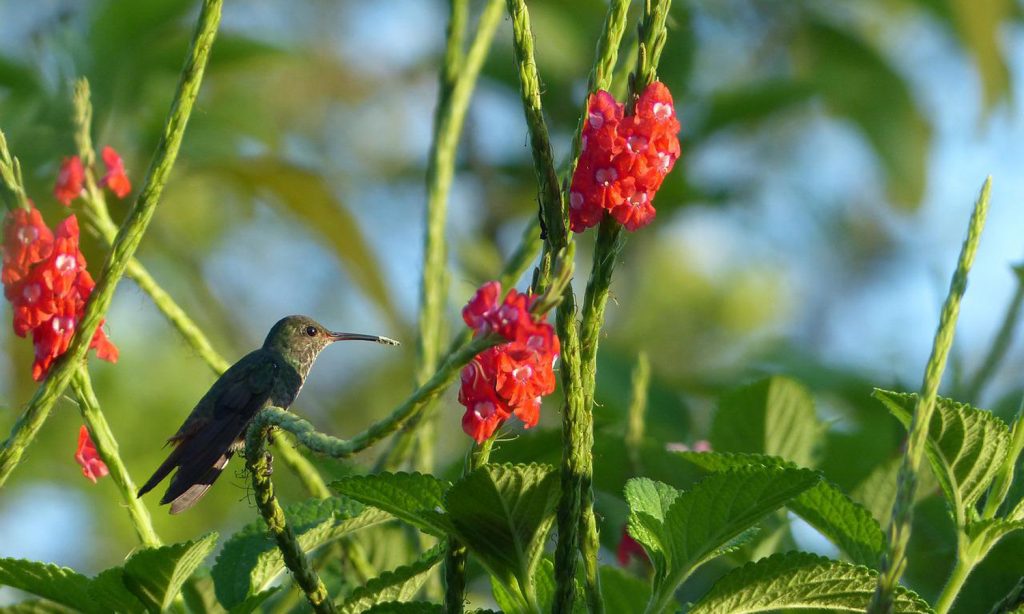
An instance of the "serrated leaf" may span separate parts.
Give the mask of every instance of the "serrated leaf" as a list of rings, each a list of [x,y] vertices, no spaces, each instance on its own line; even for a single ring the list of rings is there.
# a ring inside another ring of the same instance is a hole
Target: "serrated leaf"
[[[368,581],[362,586],[358,587],[339,604],[338,610],[344,614],[359,614],[381,603],[411,599],[422,586],[431,570],[444,558],[447,544],[441,543],[428,551],[412,563],[384,573]]]
[[[145,607],[124,582],[124,569],[120,567],[115,567],[103,571],[94,578],[88,588],[89,594],[93,601],[104,604],[110,611],[123,612],[137,612],[144,611]]]
[[[964,526],[973,515],[974,505],[987,490],[1005,458],[1009,445],[1009,426],[993,414],[946,398],[938,397],[928,432],[926,454],[943,491],[953,508],[958,526]],[[898,393],[877,389],[872,394],[908,429],[917,400],[917,394]]]
[[[51,564],[29,561],[21,559],[3,558],[0,562],[0,586],[9,586],[71,608],[91,612],[102,612],[104,609],[90,600],[88,590],[91,580],[71,569]]]
[[[842,550],[853,562],[871,567],[877,565],[885,545],[885,536],[881,527],[869,511],[846,495],[838,486],[824,479],[819,483],[795,497],[786,504],[788,508],[820,532]],[[795,468],[794,464],[777,457],[751,454],[742,454],[679,452],[678,455],[689,462],[706,470],[718,472],[745,466],[759,466]]]
[[[655,567],[662,568],[666,566],[665,553],[666,549],[663,543],[663,533],[662,529],[668,509],[682,492],[664,483],[642,477],[627,480],[624,490],[625,499],[630,509],[630,524],[629,531],[633,539],[645,547],[649,557],[657,558],[659,564]]]
[[[877,572],[862,566],[857,566],[802,552],[791,552],[772,556],[743,566],[725,575],[689,610],[690,614],[741,614],[761,612],[774,612],[788,608],[843,612],[864,612],[875,589]],[[898,614],[931,614],[931,608],[915,594],[901,587],[897,587],[894,612]]]
[[[977,560],[981,559],[1004,537],[1018,530],[1024,530],[1024,521],[999,518],[994,518],[986,520],[971,522],[966,526],[966,533],[970,539],[972,551]]]
[[[182,595],[189,611],[206,614],[223,614],[227,612],[216,599],[214,583],[209,574],[209,568],[202,567],[191,576],[190,581],[185,583],[182,587]]]
[[[780,457],[804,467],[814,467],[814,448],[823,427],[816,415],[813,398],[803,385],[789,378],[774,376],[731,392],[722,397],[712,424],[710,439],[715,450],[722,452],[753,453]]]
[[[553,608],[556,582],[554,576],[554,564],[550,557],[545,557],[538,563],[534,576],[534,583],[536,591],[537,603],[541,612],[552,612]],[[515,595],[505,586],[492,576],[491,581],[492,594],[499,607],[505,614],[517,614],[521,612],[531,612],[524,602],[523,597]],[[580,584],[576,581],[575,586],[576,596],[573,603],[571,614],[587,614],[588,610],[585,603],[585,596]]]
[[[218,557],[211,574],[215,583],[217,598],[225,608],[231,609],[267,588],[269,584],[285,567],[279,548],[268,533],[265,523],[260,519],[248,525],[229,539]],[[365,507],[357,502],[338,497],[327,499],[315,499],[289,506],[285,510],[285,515],[303,550],[308,551],[351,532],[386,521],[390,516],[379,510]]]
[[[769,513],[818,483],[821,477],[811,470],[757,466],[736,469],[713,474],[694,485],[690,490],[680,493],[665,513],[664,521],[659,528],[651,524],[652,514],[631,509],[627,526],[630,534],[646,548],[654,568],[652,603],[654,611],[662,611],[672,599],[676,589],[695,569],[712,558],[718,551]],[[638,526],[657,534],[657,543],[644,543],[636,535]],[[651,501],[647,501],[649,510],[657,506]]]
[[[445,497],[446,515],[438,515],[438,521],[448,523],[448,528],[478,559],[491,574],[508,587],[522,593],[519,579],[533,576],[542,552],[544,540],[554,519],[553,510],[559,494],[557,473],[550,466],[534,465],[489,464],[475,470],[455,483],[448,491]]]
[[[435,522],[436,516],[421,513],[425,510],[432,512],[443,507],[444,492],[451,484],[432,476],[415,473],[381,473],[372,475],[346,477],[331,484],[331,488],[338,493],[382,510],[426,532],[439,537],[444,537],[445,530]]]
[[[136,551],[125,563],[124,568],[123,582],[140,600],[147,609],[161,611],[168,609],[183,584],[215,547],[218,536],[214,531],[202,537],[188,542]]]
[[[259,611],[260,606],[280,591],[284,587],[280,586],[275,586],[248,597],[241,603],[233,607],[229,610],[230,614],[249,614],[253,612]]]

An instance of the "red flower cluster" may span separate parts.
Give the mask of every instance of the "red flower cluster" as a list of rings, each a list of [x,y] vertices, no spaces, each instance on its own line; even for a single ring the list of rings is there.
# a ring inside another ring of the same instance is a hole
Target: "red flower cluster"
[[[80,158],[76,155],[63,160],[54,188],[54,194],[57,200],[66,206],[70,206],[71,202],[82,194],[84,187],[85,169]],[[100,181],[100,185],[108,188],[119,198],[123,198],[131,192],[131,186],[122,159],[116,151],[109,146],[105,146],[101,152],[101,156],[107,169],[106,173]]]
[[[479,443],[488,439],[505,420],[515,414],[527,429],[537,424],[542,397],[555,390],[553,364],[560,351],[558,338],[545,316],[535,316],[529,312],[537,297],[519,293],[513,288],[502,302],[500,283],[493,281],[483,285],[463,310],[463,319],[477,336],[497,332],[510,342],[484,351],[462,370],[459,402],[467,408],[462,420],[463,430]]]
[[[617,548],[616,557],[620,565],[624,567],[628,565],[631,559],[636,559],[645,563],[650,562],[647,554],[642,545],[630,536],[627,531],[627,527],[623,526],[619,544]]]
[[[617,103],[610,93],[601,90],[591,96],[582,134],[583,150],[570,187],[570,224],[573,231],[579,233],[599,223],[607,211],[631,232],[653,221],[655,213],[652,201],[663,180],[681,153],[678,137],[680,125],[676,117],[671,94],[661,82],[653,82],[639,96],[633,116],[624,116],[624,105]]]
[[[98,478],[106,476],[109,472],[108,468],[98,455],[97,451],[86,426],[82,425],[80,429],[77,449],[75,455],[75,459],[82,468],[82,475],[96,484]]]
[[[86,262],[79,248],[79,229],[76,217],[72,215],[61,222],[53,232],[46,226],[38,210],[33,207],[28,210],[19,208],[11,211],[5,216],[2,275],[4,295],[13,305],[13,327],[16,334],[23,337],[31,330],[35,351],[33,378],[38,381],[43,378],[56,358],[65,352],[84,309],[85,303],[95,284],[86,267]],[[93,338],[91,345],[102,359],[116,363],[118,351],[100,327]]]

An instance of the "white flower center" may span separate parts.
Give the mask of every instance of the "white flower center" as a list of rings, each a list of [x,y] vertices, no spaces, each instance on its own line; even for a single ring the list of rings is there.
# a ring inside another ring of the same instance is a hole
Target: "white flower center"
[[[21,243],[27,245],[32,243],[39,238],[39,230],[33,226],[24,226],[18,229],[17,236]]]
[[[652,110],[654,117],[658,120],[664,120],[669,118],[673,112],[672,105],[666,103],[658,102],[653,105]]]
[[[77,260],[73,255],[65,254],[59,254],[55,260],[55,268],[62,273],[68,273],[74,271],[77,267]]]

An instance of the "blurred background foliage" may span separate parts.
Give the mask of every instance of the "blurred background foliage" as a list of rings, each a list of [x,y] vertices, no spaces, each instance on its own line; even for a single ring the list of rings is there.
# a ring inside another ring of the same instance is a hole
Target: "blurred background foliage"
[[[719,394],[766,373],[787,373],[810,388],[827,429],[814,461],[833,481],[864,499],[879,496],[872,480],[893,475],[903,429],[869,395],[872,386],[915,390],[974,194],[986,173],[995,175],[994,208],[967,299],[946,394],[1009,414],[1016,408],[1024,349],[1015,343],[978,398],[962,397],[994,336],[1017,281],[1009,266],[1022,252],[1021,105],[1016,87],[1024,73],[1022,5],[1009,0],[675,1],[660,74],[675,96],[683,128],[683,156],[657,196],[658,222],[630,239],[614,284],[600,360],[597,460],[598,501],[609,558],[624,521],[621,484],[628,477],[621,442],[636,353],[649,351],[653,369],[648,428],[651,449],[708,437]],[[411,390],[426,165],[447,10],[441,1],[231,0],[176,170],[138,257],[234,360],[258,344],[274,320],[291,312],[310,313],[333,328],[390,335],[406,342],[398,352],[355,344],[331,349],[319,362],[296,408],[326,432],[350,436],[381,416]],[[51,224],[65,214],[50,194],[60,160],[73,152],[70,84],[79,75],[90,79],[95,110],[94,141],[118,148],[138,186],[160,131],[197,6],[190,0],[0,1],[0,125],[23,166],[30,193]],[[484,70],[467,120],[450,207],[451,322],[477,283],[493,277],[536,209],[535,188],[505,20]],[[72,460],[80,420],[71,402],[64,401],[0,495],[0,555],[54,561],[91,573],[118,563],[135,544],[110,481],[88,484]],[[129,281],[120,287],[107,325],[122,354],[117,366],[92,361],[99,395],[135,480],[144,478],[165,454],[160,448],[214,377]],[[575,126],[605,3],[580,0],[531,2],[545,106],[558,155],[565,155]],[[172,519],[153,505],[158,533],[170,543],[213,529],[229,533],[255,517],[242,480],[230,476],[192,512]],[[922,502],[907,581],[933,599],[950,563],[952,534],[940,500],[933,495]],[[34,389],[30,376],[31,346],[2,326],[0,427],[5,434]],[[1011,538],[967,585],[960,612],[988,603],[1014,580],[1004,575],[1024,564],[1024,543]],[[500,445],[497,458],[557,459],[557,399],[550,400],[539,428]],[[437,457],[455,472],[469,443],[459,428],[460,408],[451,393],[443,400]],[[332,476],[373,467],[374,451],[350,464],[321,464]],[[286,501],[306,496],[284,471],[277,474]],[[94,273],[105,255],[95,239],[84,246]]]

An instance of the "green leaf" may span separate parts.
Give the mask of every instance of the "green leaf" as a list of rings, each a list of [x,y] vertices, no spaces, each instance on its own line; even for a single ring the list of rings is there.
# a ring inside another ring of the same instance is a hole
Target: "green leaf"
[[[935,475],[947,499],[951,503],[958,526],[964,526],[974,514],[974,505],[987,490],[1004,460],[1009,448],[1009,427],[990,412],[982,410],[946,398],[938,397],[928,433],[926,452]],[[908,429],[917,400],[917,394],[898,393],[877,389],[872,393]]]
[[[30,600],[7,606],[0,606],[0,614],[72,614],[80,610],[70,609],[55,603],[44,600]]]
[[[260,610],[260,606],[280,591],[284,587],[280,586],[275,586],[250,596],[241,603],[235,606],[230,609],[230,614],[249,614]]]
[[[388,315],[392,322],[403,322],[392,301],[382,272],[354,217],[336,197],[332,188],[321,175],[272,157],[251,158],[232,165],[224,165],[210,170],[233,180],[239,190],[251,196],[271,194],[274,201],[296,214],[297,218],[330,246],[345,264],[353,280],[371,300]]]
[[[542,612],[549,612],[553,611],[556,583],[554,575],[554,563],[550,557],[544,557],[537,566],[534,577],[538,606]],[[515,595],[492,575],[491,580],[492,593],[499,607],[508,614],[531,611],[526,604],[522,603],[522,597]],[[575,582],[576,596],[573,605],[572,614],[587,614],[588,610],[585,601],[585,595],[579,582]]]
[[[812,98],[814,91],[807,83],[786,79],[770,79],[765,81],[743,84],[736,88],[716,91],[711,97],[707,111],[699,127],[695,140],[702,140],[717,131],[762,121],[779,112],[807,102]]]
[[[649,584],[634,575],[614,566],[604,565],[599,568],[603,599],[606,613],[625,613],[638,611],[649,600],[651,589]]]
[[[830,111],[853,122],[861,131],[879,158],[886,176],[888,195],[894,202],[907,208],[915,208],[920,201],[925,188],[927,155],[930,150],[931,128],[914,101],[907,82],[878,51],[850,32],[819,21],[808,19],[794,47],[794,62],[800,75],[820,93]]]
[[[128,587],[124,581],[125,571],[123,567],[115,567],[103,571],[93,579],[88,589],[89,594],[93,601],[104,604],[110,611],[123,612],[137,612],[145,610],[145,606]]]
[[[147,609],[161,611],[168,609],[184,583],[215,547],[218,536],[214,531],[202,537],[188,542],[136,551],[124,564],[123,582],[142,602]]]
[[[872,567],[878,564],[885,545],[885,535],[878,522],[867,509],[851,499],[836,484],[823,480],[787,503],[787,507],[828,538],[856,563]],[[792,463],[780,458],[761,455],[682,452],[677,454],[689,462],[706,470],[717,472],[746,466],[795,467]]]
[[[229,539],[218,557],[211,574],[215,583],[217,598],[225,608],[232,609],[267,588],[269,584],[285,567],[279,548],[268,533],[265,523],[260,519],[248,525]],[[299,543],[306,552],[354,531],[386,521],[390,516],[378,510],[365,508],[356,502],[337,497],[328,499],[314,499],[287,507],[285,511],[286,518],[296,535]]]
[[[92,601],[88,592],[90,579],[71,569],[55,565],[19,559],[3,558],[0,562],[0,586],[8,586],[49,600],[62,605],[88,612],[102,612],[104,608]]]
[[[819,482],[820,477],[812,470],[774,467],[751,466],[710,475],[687,491],[679,493],[664,514],[664,523],[658,523],[655,515],[664,500],[664,489],[660,487],[656,490],[629,488],[636,480],[627,481],[626,497],[631,507],[627,526],[630,534],[645,547],[655,569],[652,600],[653,611],[663,611],[671,601],[678,586],[698,567],[715,556],[733,540],[758,522],[763,517]]]
[[[689,610],[689,614],[733,614],[780,611],[789,608],[803,610],[849,612],[864,612],[875,589],[877,572],[862,566],[857,566],[802,552],[792,552],[773,556],[743,566],[725,575]],[[898,614],[928,614],[932,612],[928,605],[915,594],[901,587],[897,587],[894,611]]]
[[[961,40],[964,47],[974,58],[984,91],[984,103],[986,110],[991,110],[995,103],[1010,93],[1010,79],[1008,67],[1000,45],[1001,33],[1004,24],[1012,22],[1014,15],[1014,3],[1009,0],[990,0],[986,2],[975,2],[971,0],[951,0],[948,4],[953,28]]]
[[[710,437],[714,450],[723,452],[755,453],[781,457],[804,467],[814,467],[814,448],[823,427],[816,415],[813,400],[810,393],[803,385],[789,378],[777,376],[768,378],[726,394],[721,400],[713,421]]]
[[[339,612],[346,614],[359,614],[381,603],[407,600],[413,597],[426,580],[430,572],[445,556],[446,544],[442,542],[424,554],[414,562],[384,573],[368,581],[362,586],[358,587],[338,605]]]
[[[381,473],[372,475],[346,477],[331,484],[333,490],[367,505],[380,509],[399,519],[435,536],[444,537],[444,528],[436,524],[434,512],[443,507],[444,493],[450,484],[432,476],[415,473]]]
[[[491,574],[508,587],[521,593],[523,588],[519,579],[532,578],[543,549],[544,541],[554,519],[553,510],[559,494],[557,473],[547,465],[529,465],[489,464],[475,470],[455,483],[445,495],[447,515],[438,515],[438,521],[447,523],[449,529],[479,560]]]
[[[1024,529],[1024,521],[999,518],[970,522],[966,528],[966,532],[971,541],[971,547],[977,561],[984,558],[991,549],[1004,537],[1016,531]]]
[[[385,602],[377,605],[367,610],[367,614],[445,614],[446,611],[443,605],[429,602]]]

